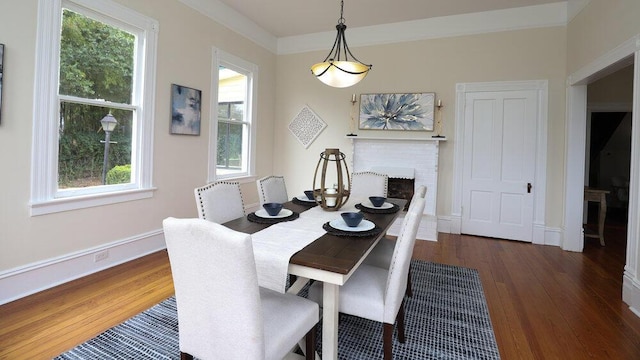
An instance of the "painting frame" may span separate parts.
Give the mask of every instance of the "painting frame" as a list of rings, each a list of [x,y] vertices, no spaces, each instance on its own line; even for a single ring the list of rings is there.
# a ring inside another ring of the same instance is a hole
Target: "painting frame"
[[[202,91],[197,89],[175,84],[171,84],[171,113],[170,134],[200,136],[201,118]]]
[[[382,93],[360,94],[360,108],[358,125],[360,130],[408,131],[434,131],[435,111],[435,104],[436,92],[420,92],[418,93]]]

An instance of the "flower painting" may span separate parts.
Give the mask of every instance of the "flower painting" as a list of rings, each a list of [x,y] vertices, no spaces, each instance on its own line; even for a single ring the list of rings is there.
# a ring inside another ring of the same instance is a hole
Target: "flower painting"
[[[361,94],[360,109],[359,128],[370,130],[406,130],[433,131],[434,117],[434,107],[435,93],[395,93],[391,94]]]

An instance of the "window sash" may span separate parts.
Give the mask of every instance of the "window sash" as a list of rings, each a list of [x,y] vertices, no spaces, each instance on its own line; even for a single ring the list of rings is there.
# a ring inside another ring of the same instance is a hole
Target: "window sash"
[[[255,175],[255,148],[256,130],[255,119],[257,99],[257,87],[258,69],[256,65],[218,49],[213,48],[212,73],[212,88],[211,105],[212,112],[210,132],[209,165],[208,182],[215,181],[221,179],[240,178],[251,177]],[[247,84],[245,102],[245,117],[242,122],[233,122],[243,124],[243,142],[242,146],[243,160],[242,170],[238,171],[230,171],[218,168],[217,159],[218,125],[221,121],[218,117],[219,67],[221,66],[230,69],[246,76],[247,78]]]
[[[152,148],[155,76],[158,22],[113,1],[108,0],[97,2],[90,0],[38,0],[38,20],[34,101],[32,166],[30,207],[32,216],[140,199],[152,197]],[[93,105],[123,108],[126,104],[118,104],[86,99],[58,95],[58,82],[61,24],[63,7],[125,30],[136,35],[132,104],[128,105],[137,113],[137,121],[132,130],[132,163],[138,164],[132,176],[134,183],[92,187],[70,191],[58,191],[58,118],[60,101],[65,100],[76,101]]]

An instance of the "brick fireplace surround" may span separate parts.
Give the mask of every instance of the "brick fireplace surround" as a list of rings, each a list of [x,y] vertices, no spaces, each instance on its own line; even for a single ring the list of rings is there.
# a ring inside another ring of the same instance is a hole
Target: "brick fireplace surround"
[[[423,184],[427,188],[425,208],[418,233],[417,238],[421,240],[437,241],[437,222],[436,209],[438,170],[438,160],[439,142],[445,140],[428,138],[423,139],[385,138],[375,138],[359,136],[350,138],[353,143],[353,162],[352,166],[353,172],[370,171],[387,174],[392,182],[403,179],[413,181],[414,189]],[[401,222],[399,218],[387,233],[397,236]]]

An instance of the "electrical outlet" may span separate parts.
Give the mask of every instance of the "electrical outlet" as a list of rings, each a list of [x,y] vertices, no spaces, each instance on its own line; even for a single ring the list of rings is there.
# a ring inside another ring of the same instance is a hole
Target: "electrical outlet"
[[[105,260],[109,257],[109,252],[108,250],[104,250],[94,254],[94,262],[97,262]]]

